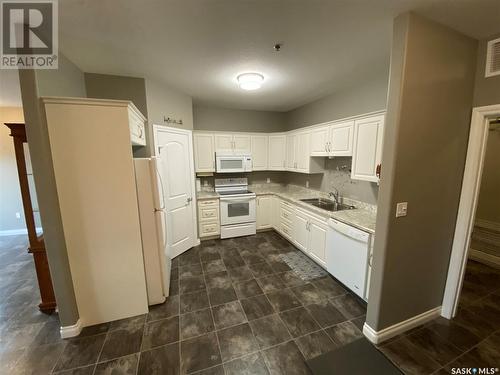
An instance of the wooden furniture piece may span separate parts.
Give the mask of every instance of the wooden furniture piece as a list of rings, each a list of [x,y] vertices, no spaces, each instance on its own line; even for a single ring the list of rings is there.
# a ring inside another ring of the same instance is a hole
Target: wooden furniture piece
[[[37,234],[28,178],[28,173],[24,149],[24,143],[27,143],[25,124],[21,123],[4,123],[11,131],[10,136],[13,136],[17,167],[25,217],[29,241],[28,251],[33,254],[39,288],[41,299],[39,306],[40,311],[50,314],[55,311],[56,303],[46,252],[43,236]]]

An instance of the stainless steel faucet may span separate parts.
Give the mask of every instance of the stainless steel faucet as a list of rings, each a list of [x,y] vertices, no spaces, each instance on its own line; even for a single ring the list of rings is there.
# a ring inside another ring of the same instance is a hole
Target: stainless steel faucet
[[[335,201],[337,204],[341,204],[340,199],[340,194],[337,188],[333,187],[331,188],[335,190],[333,192],[329,192],[329,197],[333,197]]]

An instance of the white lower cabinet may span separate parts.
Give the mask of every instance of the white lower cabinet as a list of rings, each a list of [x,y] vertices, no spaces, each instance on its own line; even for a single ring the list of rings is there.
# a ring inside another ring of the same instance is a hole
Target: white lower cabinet
[[[326,243],[327,225],[320,221],[312,218],[309,225],[309,242],[308,249],[309,255],[319,262],[323,265],[326,265]]]
[[[273,195],[264,195],[256,197],[257,205],[256,211],[257,221],[257,229],[265,229],[273,227],[273,216],[272,218],[273,210]]]
[[[219,199],[210,199],[208,200],[198,200],[198,211],[199,233],[200,238],[215,236],[220,234],[219,204]]]
[[[320,219],[299,209],[295,209],[293,238],[295,245],[319,263],[324,266],[326,265],[326,259],[325,255],[326,251],[326,240],[327,226],[324,219]]]
[[[309,238],[308,221],[308,216],[303,212],[299,210],[296,210],[294,220],[293,230],[294,228],[293,237],[294,243],[302,250],[307,252]]]

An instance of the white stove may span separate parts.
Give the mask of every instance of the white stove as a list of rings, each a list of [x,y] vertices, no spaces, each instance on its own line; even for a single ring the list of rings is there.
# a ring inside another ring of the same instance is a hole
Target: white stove
[[[222,238],[229,238],[256,234],[256,194],[248,190],[248,182],[247,178],[229,178],[225,179],[215,179],[215,190],[220,196],[221,237]]]

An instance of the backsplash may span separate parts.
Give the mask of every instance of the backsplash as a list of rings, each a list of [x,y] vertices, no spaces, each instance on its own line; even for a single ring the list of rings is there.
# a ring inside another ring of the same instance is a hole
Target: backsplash
[[[267,184],[267,178],[270,178],[270,183],[274,184],[289,185],[295,185],[299,187],[306,187],[306,182],[309,181],[309,189],[315,190],[327,193],[333,190],[332,186],[338,189],[342,197],[348,198],[356,201],[363,202],[373,205],[377,205],[378,189],[378,184],[365,181],[351,180],[350,173],[352,157],[337,157],[332,159],[326,159],[325,164],[325,172],[322,174],[308,174],[280,171],[258,171],[249,173],[231,174],[220,174],[209,177],[201,177],[202,190],[214,190],[214,178],[247,177],[249,185],[258,185]],[[207,186],[203,185],[206,181]]]

